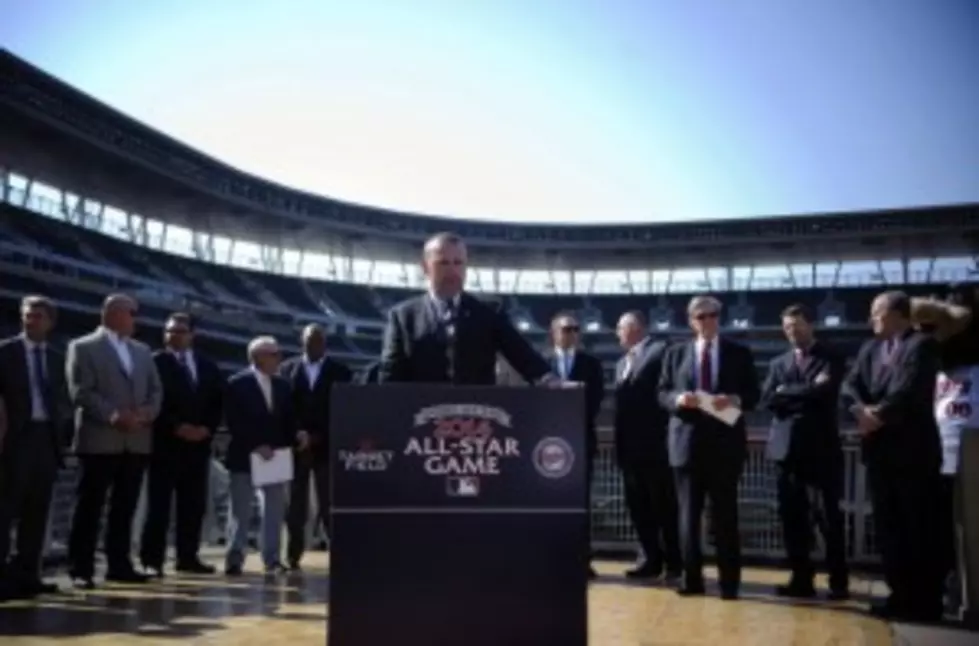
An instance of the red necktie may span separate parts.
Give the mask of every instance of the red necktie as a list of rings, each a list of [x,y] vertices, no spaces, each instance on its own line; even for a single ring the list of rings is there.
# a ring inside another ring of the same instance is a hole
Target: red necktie
[[[700,386],[700,390],[707,392],[711,392],[712,388],[712,373],[711,350],[711,342],[704,342],[702,350],[700,360],[699,378]]]

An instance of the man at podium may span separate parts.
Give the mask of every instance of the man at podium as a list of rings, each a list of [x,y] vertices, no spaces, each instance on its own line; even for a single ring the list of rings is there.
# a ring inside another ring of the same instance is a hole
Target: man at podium
[[[384,336],[379,372],[379,382],[450,383],[460,385],[492,385],[496,383],[496,365],[498,352],[529,383],[557,381],[548,364],[516,329],[501,308],[482,301],[464,292],[468,252],[462,237],[451,233],[440,233],[424,244],[422,265],[428,284],[427,292],[397,304],[390,311]]]

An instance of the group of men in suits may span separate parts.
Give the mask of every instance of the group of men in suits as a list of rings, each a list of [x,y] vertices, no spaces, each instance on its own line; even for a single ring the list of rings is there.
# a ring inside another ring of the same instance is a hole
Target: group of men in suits
[[[775,591],[781,596],[804,598],[816,595],[811,551],[815,524],[825,543],[832,601],[849,598],[843,515],[840,506],[843,490],[843,457],[838,423],[841,396],[859,423],[891,598],[873,612],[888,617],[932,618],[941,602],[933,547],[925,537],[928,500],[938,474],[939,438],[932,412],[937,356],[927,336],[912,328],[909,297],[896,291],[879,296],[870,308],[875,337],[865,345],[848,375],[843,354],[814,336],[813,315],[803,306],[791,306],[782,313],[782,326],[791,349],[772,360],[763,388],[759,388],[753,355],[748,347],[720,335],[721,302],[709,295],[692,298],[687,313],[693,336],[688,341],[671,343],[651,338],[641,312],[623,314],[616,329],[624,354],[616,367],[614,428],[617,460],[623,474],[626,500],[644,555],[629,577],[677,579],[679,595],[704,595],[702,521],[708,500],[722,599],[737,599],[741,588],[741,547],[738,516],[738,486],[747,456],[747,428],[744,414],[761,404],[775,414],[766,452],[777,464],[779,509],[792,577]],[[496,382],[497,354],[528,383],[546,385],[578,380],[591,390],[586,415],[590,452],[596,447],[595,420],[601,400],[600,364],[577,346],[578,325],[571,313],[558,314],[550,326],[553,349],[545,358],[533,350],[500,309],[464,293],[467,258],[464,240],[451,233],[430,238],[423,251],[423,267],[429,286],[427,293],[403,302],[389,311],[378,380],[488,385]]]
[[[773,360],[760,390],[750,349],[720,335],[721,302],[709,296],[694,297],[687,306],[692,339],[671,343],[651,337],[641,312],[624,313],[616,332],[624,352],[615,370],[615,445],[628,505],[644,556],[630,577],[675,579],[680,595],[703,595],[702,518],[708,500],[722,599],[737,599],[742,579],[737,489],[747,454],[747,432],[743,413],[760,402],[775,415],[766,451],[778,464],[779,507],[792,577],[777,593],[792,597],[813,597],[812,526],[814,516],[826,545],[832,599],[849,596],[841,499],[843,465],[837,418],[839,394],[858,422],[891,598],[874,612],[889,617],[929,618],[941,610],[941,582],[929,533],[930,499],[938,481],[941,448],[932,408],[938,354],[930,338],[912,328],[908,296],[890,291],[876,298],[870,312],[876,337],[863,346],[849,375],[841,354],[814,336],[812,315],[798,305],[781,313],[789,350]],[[231,516],[226,574],[240,574],[253,510],[252,459],[270,459],[279,448],[297,451],[293,483],[262,486],[262,559],[269,574],[282,570],[278,533],[285,518],[289,529],[287,565],[296,570],[304,552],[310,476],[320,502],[329,500],[329,389],[353,378],[350,369],[326,356],[325,330],[313,324],[302,332],[303,354],[283,363],[276,339],[262,336],[248,344],[249,367],[224,383],[216,365],[193,351],[191,318],[177,313],[166,321],[163,349],[155,354],[132,338],[137,305],[128,295],[107,297],[98,330],[71,342],[64,362],[47,345],[56,310],[48,298],[28,296],[21,305],[23,333],[0,343],[0,395],[5,411],[0,446],[0,594],[31,597],[54,589],[40,579],[40,561],[48,507],[69,426],[82,469],[68,551],[75,586],[93,588],[94,558],[103,508],[109,502],[106,542],[107,579],[135,584],[163,571],[171,498],[177,500],[177,570],[199,573],[214,572],[198,556],[212,438],[223,418],[231,437],[225,462],[231,474]],[[495,385],[499,355],[529,383],[549,387],[576,381],[585,385],[587,446],[591,458],[598,447],[595,424],[605,391],[601,362],[580,347],[580,326],[573,313],[561,312],[551,320],[551,349],[542,355],[515,329],[505,312],[464,292],[468,251],[462,238],[442,233],[426,242],[422,259],[429,290],[390,309],[380,358],[367,382],[413,382]],[[147,467],[149,510],[141,541],[142,573],[130,561],[131,521]],[[17,525],[17,558],[8,562],[10,528]]]
[[[270,337],[258,337],[247,347],[250,367],[226,380],[215,363],[193,349],[194,323],[188,314],[175,313],[164,322],[164,347],[155,353],[133,337],[138,306],[132,297],[115,293],[104,301],[98,329],[69,343],[64,358],[50,345],[49,335],[56,321],[56,304],[42,296],[27,296],[21,303],[22,333],[0,342],[0,550],[0,599],[32,597],[57,590],[41,579],[41,560],[53,487],[67,447],[77,455],[80,472],[69,539],[68,562],[73,585],[81,589],[95,588],[95,555],[106,505],[108,509],[104,540],[107,581],[135,584],[163,574],[173,502],[176,506],[175,531],[176,571],[197,574],[216,572],[199,558],[202,523],[207,504],[213,438],[223,421],[231,435],[224,463],[231,474],[231,508],[226,574],[240,574],[256,492],[262,498],[262,556],[268,573],[287,569],[280,559],[279,534],[284,519],[288,529],[287,566],[298,570],[305,549],[310,477],[315,481],[318,500],[329,501],[328,451],[329,387],[352,379],[350,369],[326,355],[325,330],[314,324],[302,330],[303,354],[281,364],[278,344]],[[295,450],[294,476],[291,483],[254,489],[250,474],[252,453],[268,458],[277,447]],[[140,570],[131,555],[133,517],[146,476],[147,512],[139,543]],[[10,539],[16,529],[16,557],[10,560]]]

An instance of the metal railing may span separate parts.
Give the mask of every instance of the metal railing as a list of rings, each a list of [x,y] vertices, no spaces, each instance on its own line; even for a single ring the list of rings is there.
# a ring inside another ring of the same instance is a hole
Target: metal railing
[[[777,513],[776,476],[775,465],[764,457],[764,441],[754,439],[749,444],[748,458],[739,488],[740,524],[743,551],[746,556],[775,560],[784,556],[781,528]],[[629,551],[637,549],[636,536],[625,505],[622,480],[615,462],[614,449],[610,443],[602,443],[596,459],[592,492],[591,532],[593,548],[600,550]],[[878,560],[873,531],[872,514],[867,495],[864,470],[859,458],[859,448],[854,442],[845,445],[845,486],[842,504],[845,520],[845,533],[850,561],[855,564],[870,564]],[[68,463],[59,475],[50,512],[46,556],[54,560],[65,556],[79,470],[72,457]],[[212,465],[210,494],[202,539],[203,543],[214,545],[222,541],[228,514],[227,475],[216,459]],[[323,539],[314,511],[316,503],[314,489],[310,495],[311,513],[307,530],[310,541]],[[138,542],[146,508],[145,485],[134,520],[133,540]],[[707,553],[712,551],[708,508],[704,542]],[[817,542],[817,552],[822,552],[822,544]],[[257,533],[257,514],[253,531]]]

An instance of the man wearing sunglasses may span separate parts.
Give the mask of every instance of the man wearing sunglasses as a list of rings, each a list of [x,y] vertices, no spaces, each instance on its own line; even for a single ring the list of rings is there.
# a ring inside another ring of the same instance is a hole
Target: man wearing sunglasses
[[[561,312],[552,319],[550,329],[553,348],[545,355],[551,364],[552,370],[562,381],[584,384],[585,393],[586,448],[588,457],[588,478],[590,484],[593,463],[598,444],[595,422],[605,394],[604,375],[600,360],[580,348],[580,326],[572,312]],[[590,570],[590,576],[595,577],[595,570]]]
[[[710,296],[696,296],[689,302],[688,313],[694,339],[671,346],[664,358],[659,387],[661,404],[671,413],[668,435],[668,456],[674,471],[679,510],[679,525],[684,575],[678,592],[682,595],[701,595],[705,592],[701,538],[701,521],[707,497],[711,503],[711,517],[716,549],[721,598],[729,600],[738,598],[741,579],[741,558],[737,490],[747,453],[746,423],[743,415],[724,421],[727,409],[751,410],[759,400],[760,390],[752,353],[747,347],[719,336],[721,302]]]

